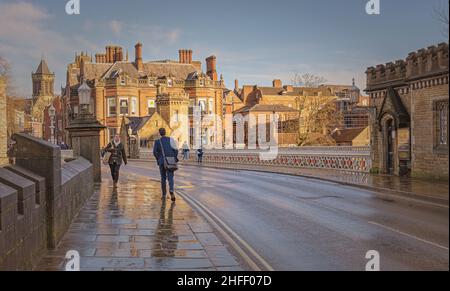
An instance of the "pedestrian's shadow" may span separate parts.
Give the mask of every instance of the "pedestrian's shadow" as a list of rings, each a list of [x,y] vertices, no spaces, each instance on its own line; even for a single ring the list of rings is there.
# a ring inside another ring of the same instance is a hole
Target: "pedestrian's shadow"
[[[179,239],[173,224],[173,214],[176,204],[172,202],[168,211],[167,210],[167,200],[164,198],[161,205],[159,221],[155,232],[156,238],[155,243],[155,247],[153,251],[153,256],[158,257],[174,257],[178,246]]]

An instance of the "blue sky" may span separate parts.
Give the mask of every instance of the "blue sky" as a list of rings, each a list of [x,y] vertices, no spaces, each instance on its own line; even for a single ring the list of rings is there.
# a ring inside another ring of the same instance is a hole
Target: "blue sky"
[[[177,59],[180,47],[194,49],[194,59],[203,60],[211,54],[217,55],[218,69],[223,75],[228,87],[233,87],[233,80],[237,78],[241,84],[270,85],[272,79],[279,78],[288,84],[295,74],[311,73],[323,76],[331,83],[350,83],[353,76],[362,89],[365,85],[365,69],[370,66],[406,57],[409,52],[445,41],[443,26],[437,19],[433,10],[440,7],[448,7],[443,0],[381,0],[381,15],[366,15],[365,10],[366,0],[280,0],[276,1],[256,0],[230,0],[224,1],[208,0],[179,1],[145,0],[81,0],[81,14],[70,16],[65,13],[66,0],[13,1],[0,0],[0,55],[11,62],[15,79],[14,87],[17,93],[28,97],[31,93],[31,71],[35,70],[42,55],[47,59],[50,67],[57,74],[56,93],[65,82],[66,65],[73,60],[75,52],[83,50],[92,53],[103,52],[106,44],[117,44],[130,51],[130,58],[134,59],[134,44],[139,41],[143,42],[144,60]]]

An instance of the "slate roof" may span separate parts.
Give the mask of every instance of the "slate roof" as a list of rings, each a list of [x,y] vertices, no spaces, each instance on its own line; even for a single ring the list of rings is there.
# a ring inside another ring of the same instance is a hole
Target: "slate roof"
[[[133,63],[129,62],[117,62],[113,64],[93,63],[85,63],[85,75],[87,79],[102,79],[115,77],[119,73],[124,73],[133,78],[146,77],[157,77],[155,78],[171,77],[182,80],[194,79],[197,73],[199,73],[193,65],[189,64],[183,64],[172,62],[152,62],[144,63],[144,68],[143,72],[139,72]]]
[[[348,129],[336,130],[331,136],[338,144],[341,143],[350,143],[360,134],[366,129],[364,128],[350,128]]]
[[[246,106],[236,111],[235,112],[235,113],[252,112],[296,112],[298,111],[290,107],[283,105],[275,105],[257,104],[250,108]]]
[[[36,74],[40,74],[49,75],[53,74],[50,71],[48,66],[45,60],[43,59],[42,59],[35,73]]]

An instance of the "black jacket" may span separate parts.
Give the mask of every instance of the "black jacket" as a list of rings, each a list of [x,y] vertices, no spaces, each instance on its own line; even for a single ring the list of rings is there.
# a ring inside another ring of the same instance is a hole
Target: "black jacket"
[[[109,160],[109,164],[114,164],[121,165],[123,160],[126,165],[127,163],[127,159],[124,146],[121,142],[117,147],[116,147],[113,142],[111,142],[106,146],[105,151],[111,153],[111,156]]]
[[[162,152],[161,143],[162,143],[164,151],[166,157],[175,157],[178,161],[178,150],[175,141],[173,145],[176,148],[173,148],[171,142],[171,138],[167,137],[163,137],[159,140],[156,140],[154,144],[153,151],[154,156],[157,160],[157,164],[160,166],[164,165],[163,150]]]

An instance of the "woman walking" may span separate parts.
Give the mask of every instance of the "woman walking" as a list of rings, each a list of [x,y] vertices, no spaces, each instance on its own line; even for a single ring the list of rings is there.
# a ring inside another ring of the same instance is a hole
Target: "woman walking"
[[[104,150],[104,152],[109,152],[111,155],[109,159],[109,164],[113,181],[114,188],[117,188],[119,177],[120,168],[122,164],[122,160],[127,166],[127,159],[124,146],[121,142],[120,135],[116,134],[114,137],[113,141],[108,144]]]

